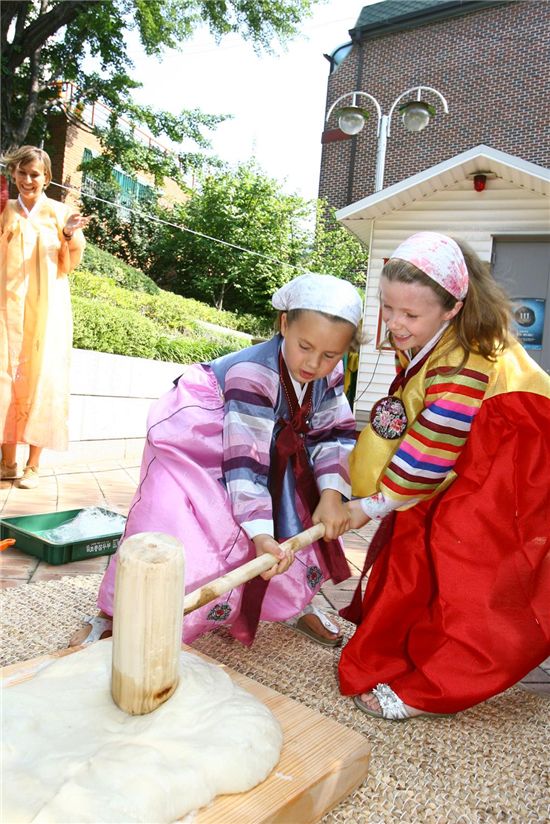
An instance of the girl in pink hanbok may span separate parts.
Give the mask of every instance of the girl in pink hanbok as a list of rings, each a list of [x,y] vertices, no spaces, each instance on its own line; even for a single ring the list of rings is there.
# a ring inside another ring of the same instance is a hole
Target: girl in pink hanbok
[[[186,589],[188,593],[263,553],[272,553],[279,561],[271,571],[188,615],[184,621],[183,638],[188,643],[215,627],[224,626],[243,643],[251,644],[259,620],[289,622],[293,628],[322,644],[332,646],[341,643],[340,628],[310,603],[325,580],[342,581],[350,575],[338,536],[347,530],[350,519],[342,499],[349,497],[348,455],[354,445],[355,423],[343,389],[342,358],[353,342],[361,316],[361,299],[352,284],[334,277],[307,273],[285,285],[273,296],[273,305],[280,313],[280,333],[270,340],[206,363],[188,366],[171,391],[152,406],[139,485],[129,513],[124,537],[149,531],[169,533],[183,542],[186,558]],[[117,559],[113,556],[100,588],[98,603],[102,613],[70,641],[75,644],[110,632],[109,618],[113,613],[114,582]],[[326,526],[325,539],[295,556],[282,554],[278,543],[320,521]]]

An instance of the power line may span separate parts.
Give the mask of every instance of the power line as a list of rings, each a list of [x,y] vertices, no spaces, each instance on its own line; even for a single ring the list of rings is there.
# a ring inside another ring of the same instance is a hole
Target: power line
[[[129,206],[123,205],[92,194],[87,193],[76,187],[60,184],[52,180],[50,184],[68,192],[77,193],[80,198],[88,198],[114,207],[118,209],[123,209],[143,219],[159,224],[166,225],[181,231],[186,232],[219,244],[266,260],[281,266],[286,266],[301,272],[306,272],[305,267],[295,265],[247,248],[206,234],[141,211]],[[6,166],[2,162],[1,166]]]
[[[82,191],[76,187],[65,186],[52,181],[51,184],[65,190],[79,193],[81,197],[85,197],[113,206],[118,209],[122,208],[127,211],[139,217],[152,222],[168,226],[203,238],[211,241],[264,259],[279,265],[289,266],[300,271],[307,271],[303,268],[295,265],[247,248],[206,234],[166,220],[150,214],[142,212],[134,208],[116,203]]]

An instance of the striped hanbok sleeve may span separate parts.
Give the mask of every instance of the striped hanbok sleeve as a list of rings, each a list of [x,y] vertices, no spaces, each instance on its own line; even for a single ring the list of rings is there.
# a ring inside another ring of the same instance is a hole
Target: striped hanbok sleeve
[[[355,444],[355,421],[348,401],[343,389],[343,376],[339,376],[328,388],[318,410],[312,418],[312,428],[307,440],[309,454],[313,465],[314,473],[319,490],[332,489],[339,491],[346,498],[351,498],[351,487],[349,475],[349,456]]]
[[[488,385],[488,374],[466,367],[457,373],[450,367],[429,370],[426,375],[426,391],[424,408],[410,427],[381,478],[380,491],[386,499],[402,504],[416,502],[434,493],[453,468],[466,442],[474,419],[480,407]]]
[[[225,404],[222,471],[234,518],[251,539],[260,534],[274,534],[272,502],[268,486],[271,441],[275,422],[274,411],[279,384],[279,374],[257,363],[244,362],[233,365],[226,374],[224,395]]]

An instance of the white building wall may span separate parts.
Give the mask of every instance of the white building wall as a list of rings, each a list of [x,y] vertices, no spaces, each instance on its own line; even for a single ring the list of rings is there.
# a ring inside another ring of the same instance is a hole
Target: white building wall
[[[394,356],[392,352],[376,350],[376,338],[379,310],[378,294],[380,274],[384,258],[388,257],[403,240],[417,231],[430,230],[443,232],[466,242],[485,261],[491,261],[493,238],[500,235],[537,235],[550,233],[550,217],[548,198],[500,179],[487,181],[487,188],[481,193],[475,192],[472,181],[464,180],[426,197],[419,194],[419,199],[410,205],[373,221],[364,318],[364,332],[372,339],[361,348],[355,405],[355,412],[360,429],[368,422],[371,407],[375,401],[386,394],[394,374]]]
[[[45,467],[54,467],[106,460],[133,460],[139,463],[145,441],[147,416],[152,402],[172,388],[173,380],[181,375],[185,368],[182,364],[172,363],[84,350],[73,349],[70,380],[69,421],[69,449],[65,452],[45,450],[41,464]]]

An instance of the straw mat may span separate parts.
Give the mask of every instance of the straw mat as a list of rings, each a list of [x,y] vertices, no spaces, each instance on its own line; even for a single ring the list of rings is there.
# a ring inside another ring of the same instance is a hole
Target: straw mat
[[[323,818],[323,824],[497,824],[539,824],[549,821],[549,790],[548,759],[550,733],[548,700],[515,687],[481,705],[449,718],[394,723],[367,717],[338,692],[335,675],[339,651],[320,647],[281,625],[262,624],[253,647],[246,649],[220,629],[195,643],[195,648],[236,670],[367,736],[373,752],[368,778],[362,786]],[[6,590],[2,595],[2,647],[4,664],[25,660],[66,646],[67,640],[86,615],[95,613],[95,599],[101,576],[73,576]],[[347,636],[353,628],[345,624]]]

